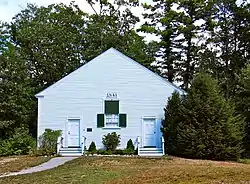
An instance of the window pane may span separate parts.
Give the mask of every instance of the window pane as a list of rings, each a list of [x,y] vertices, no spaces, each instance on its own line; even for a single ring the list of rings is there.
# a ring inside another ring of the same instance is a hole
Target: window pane
[[[105,101],[105,114],[119,114],[119,101]]]
[[[106,126],[109,127],[118,127],[119,121],[119,115],[115,114],[107,114],[106,117]]]

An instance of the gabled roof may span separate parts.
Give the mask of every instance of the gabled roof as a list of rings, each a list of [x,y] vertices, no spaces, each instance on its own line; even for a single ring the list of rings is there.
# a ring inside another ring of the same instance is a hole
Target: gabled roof
[[[71,75],[78,70],[85,67],[94,60],[96,60],[98,58],[103,57],[101,56],[107,53],[112,52],[113,52],[121,57],[126,58],[124,59],[135,64],[147,72],[148,72],[152,75],[160,80],[162,80],[168,85],[169,85],[178,91],[183,93],[187,93],[185,91],[175,85],[164,78],[145,67],[139,63],[130,58],[117,50],[113,48],[110,48],[98,56],[82,66],[77,69],[64,77],[58,81],[40,92],[35,95],[37,97],[41,97],[45,95],[43,93],[47,91],[51,88],[52,88],[62,82],[66,78],[70,77],[70,75]]]

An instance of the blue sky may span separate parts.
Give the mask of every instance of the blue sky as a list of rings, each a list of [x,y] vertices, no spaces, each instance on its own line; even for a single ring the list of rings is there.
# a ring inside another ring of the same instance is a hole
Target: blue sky
[[[34,3],[38,5],[41,5],[46,6],[50,4],[57,3],[61,3],[68,4],[73,0],[0,0],[0,20],[3,21],[7,21],[7,22],[11,21],[12,17],[23,9],[25,9],[27,3]],[[76,4],[78,4],[80,8],[86,12],[91,13],[92,11],[91,7],[87,4],[86,0],[74,0]],[[138,10],[136,10],[135,13],[139,15],[144,10],[140,9]],[[144,2],[149,2],[152,0],[141,0]]]

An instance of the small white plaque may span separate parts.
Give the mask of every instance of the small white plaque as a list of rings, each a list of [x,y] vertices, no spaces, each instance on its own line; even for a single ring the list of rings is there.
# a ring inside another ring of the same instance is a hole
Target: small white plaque
[[[111,93],[107,93],[106,97],[112,99],[116,98],[114,99],[116,99],[117,97],[117,93],[113,92]]]

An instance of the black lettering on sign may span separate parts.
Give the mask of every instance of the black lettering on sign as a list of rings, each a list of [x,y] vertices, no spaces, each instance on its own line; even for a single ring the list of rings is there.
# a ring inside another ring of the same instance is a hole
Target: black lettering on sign
[[[117,93],[107,93],[107,98],[117,98]]]

